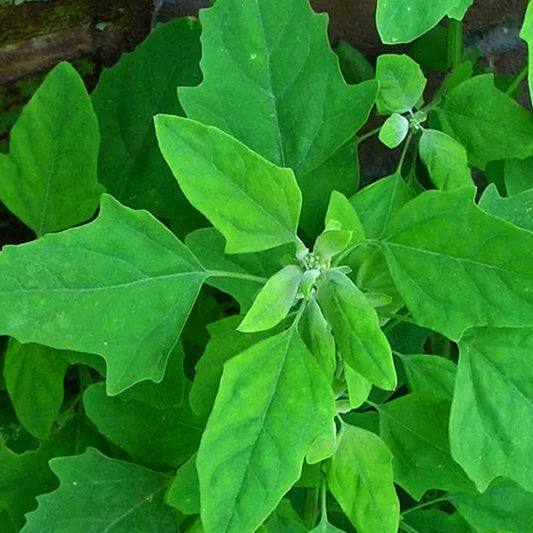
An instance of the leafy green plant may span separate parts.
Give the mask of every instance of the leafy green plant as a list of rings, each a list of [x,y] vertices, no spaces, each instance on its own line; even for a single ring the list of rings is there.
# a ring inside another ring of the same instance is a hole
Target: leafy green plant
[[[12,129],[9,154],[0,154],[0,200],[37,235],[30,243],[4,247],[0,256],[0,333],[6,336],[2,359],[0,476],[0,524],[2,531],[229,532],[391,533],[533,531],[533,442],[531,435],[533,392],[533,222],[532,209],[533,115],[495,86],[492,74],[477,75],[462,53],[460,23],[470,1],[409,2],[377,2],[377,24],[384,43],[413,41],[449,15],[448,75],[433,95],[428,95],[423,69],[408,55],[383,54],[374,67],[344,44],[336,50],[352,84],[346,84],[326,37],[326,16],[314,14],[306,0],[219,0],[196,21],[185,19],[158,26],[142,45],[104,73],[91,97],[74,69],[64,62],[50,72]],[[390,149],[401,146],[397,165],[388,176],[359,187],[358,146],[374,134]],[[521,32],[528,44],[533,43],[532,7]],[[372,114],[380,127],[359,133]],[[500,174],[486,170],[498,160]]]

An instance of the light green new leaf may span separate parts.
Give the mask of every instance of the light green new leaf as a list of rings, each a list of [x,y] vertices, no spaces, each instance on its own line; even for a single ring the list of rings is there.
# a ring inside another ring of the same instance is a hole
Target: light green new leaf
[[[393,454],[394,480],[415,499],[419,500],[427,490],[438,489],[453,492],[461,492],[475,489],[459,465],[452,459],[449,448],[448,425],[450,401],[423,396],[419,394],[409,394],[380,406],[380,435]]]
[[[462,83],[449,93],[442,104],[436,109],[444,131],[458,140],[467,150],[470,163],[483,170],[488,162],[508,158],[525,158],[533,155],[533,115],[523,108],[510,97],[496,88],[492,73],[474,77]]]
[[[396,386],[397,380],[391,350],[387,340],[379,326],[378,317],[374,309],[368,302],[363,294],[348,277],[338,272],[331,271],[321,283],[318,292],[318,301],[329,324],[331,325],[340,354],[346,363],[376,386],[388,390],[393,390]]]
[[[525,40],[528,46],[528,60],[529,64],[528,73],[528,79],[530,98],[533,99],[533,5],[529,3],[527,6],[524,18],[522,27],[520,33],[520,37]]]
[[[492,480],[499,476],[510,478],[533,493],[533,441],[531,434],[533,415],[533,328],[476,328],[467,332],[459,344],[460,354],[450,422],[450,443],[453,457],[465,470],[480,491],[484,491]]]
[[[378,138],[384,145],[391,149],[393,149],[400,145],[407,136],[409,129],[409,121],[404,116],[394,112],[391,116],[389,116],[383,124],[379,132]]]
[[[177,469],[176,475],[166,495],[165,502],[183,513],[188,515],[199,514],[201,510],[198,476],[196,466],[196,460],[197,454],[195,454]]]
[[[450,514],[439,509],[434,508],[432,509],[423,509],[410,512],[404,516],[404,522],[412,527],[415,531],[423,533],[477,533],[459,513]],[[474,498],[478,497],[477,493]],[[481,531],[486,531],[486,528]]]
[[[349,200],[340,192],[334,190],[331,194],[325,218],[325,227],[327,228],[337,223],[340,223],[341,229],[352,232],[352,242],[357,242],[365,240],[365,231],[355,209]]]
[[[507,159],[504,163],[504,180],[506,190],[509,196],[515,195],[530,189],[533,188],[533,157],[529,157],[525,159]]]
[[[419,65],[407,55],[383,54],[378,57],[376,64],[376,79],[380,82],[376,105],[380,114],[403,113],[411,110],[418,103],[422,96],[427,81]]]
[[[0,332],[14,337],[22,343],[34,342],[57,348],[101,355],[107,362],[107,389],[109,394],[116,394],[143,380],[160,381],[163,377],[168,355],[173,348],[207,274],[189,250],[168,230],[147,212],[130,210],[105,194],[98,218],[90,224],[56,234],[50,234],[36,241],[18,246],[5,246],[0,256]]]
[[[302,199],[294,174],[290,169],[279,168],[267,161],[238,141],[218,129],[190,120],[167,115],[157,115],[156,120],[156,130],[161,150],[185,195],[194,207],[203,213],[225,237],[227,253],[243,253],[260,251],[295,241]]]
[[[104,190],[97,182],[97,161],[99,141],[98,123],[82,79],[70,64],[63,62],[54,68],[34,94],[10,132],[10,155],[0,154],[0,201],[40,237],[47,232],[57,231],[76,225],[89,219],[96,210],[100,196]]]
[[[399,503],[393,483],[392,456],[383,441],[375,434],[358,427],[344,425],[339,447],[327,466],[327,482],[330,490],[352,523],[360,533],[394,533],[398,532],[399,516]]]
[[[497,187],[491,183],[485,190],[478,203],[479,207],[488,213],[496,217],[506,220],[519,227],[527,230],[533,233],[533,188],[510,197],[503,198],[499,195]]]
[[[419,150],[421,159],[427,168],[432,181],[437,188],[445,190],[469,186],[473,185],[471,174],[467,159],[467,153],[465,149],[458,141],[446,134],[437,130],[425,129],[422,133],[419,145]]]
[[[196,88],[179,88],[179,96],[188,117],[220,128],[238,139],[276,165],[292,168],[299,177],[319,166],[344,145],[365,122],[373,105],[378,85],[373,79],[353,87],[346,85],[340,71],[337,58],[329,46],[326,32],[327,18],[312,11],[307,0],[258,0],[254,2],[243,2],[239,0],[218,0],[216,5],[200,14],[202,29],[202,69],[205,80]]]
[[[18,418],[23,426],[30,434],[39,439],[46,439],[59,413],[63,400],[63,381],[68,364],[60,351],[36,344],[21,344],[14,340],[10,339],[5,355],[3,370],[5,385]]]
[[[477,531],[502,531],[517,533],[533,533],[532,511],[533,507],[533,492],[527,492],[517,484],[509,480],[501,479],[494,482],[483,494],[471,493],[451,495],[450,500],[453,504],[465,518]]]
[[[419,37],[434,27],[445,16],[461,20],[469,6],[474,2],[472,0],[420,0],[378,0],[376,16],[377,28],[381,39],[384,44],[392,44],[407,43]]]
[[[380,179],[364,188],[352,197],[350,201],[354,207],[363,225],[365,231],[366,237],[370,239],[378,238],[385,232],[392,217],[401,207],[415,196],[414,192],[409,188],[399,173],[396,173]]]
[[[303,271],[298,265],[287,265],[271,277],[266,283],[257,296],[252,306],[245,316],[238,328],[239,332],[250,333],[267,330],[277,325],[286,317],[296,300],[296,296],[302,279]]]
[[[465,329],[475,326],[521,326],[533,323],[533,235],[485,213],[473,203],[474,189],[459,189],[448,191],[427,191],[408,203],[396,216],[384,243],[385,255],[394,281],[408,308],[419,325],[438,331],[451,339],[459,339]]]
[[[173,510],[164,503],[163,499],[170,480],[166,475],[152,471],[131,463],[109,458],[89,447],[82,455],[53,458],[50,462],[51,469],[60,478],[60,487],[53,492],[38,497],[39,507],[27,515],[27,522],[22,531],[26,533],[51,533],[55,532],[70,533],[105,531],[112,531],[118,533],[126,533],[146,531],[172,533],[177,532],[176,521]]]
[[[452,400],[457,369],[456,364],[452,361],[443,357],[426,354],[402,354],[401,359],[408,383],[411,391],[427,397],[433,397]]]
[[[123,399],[121,395],[111,397],[106,395],[104,382],[89,386],[83,394],[83,404],[87,415],[103,435],[129,453],[136,462],[158,470],[176,468],[191,456],[198,447],[203,426],[202,421],[190,411],[187,401],[180,405],[173,403],[167,405],[163,408],[156,408],[137,400]]]
[[[123,54],[117,64],[102,72],[92,98],[97,115],[102,139],[99,156],[99,179],[113,196],[124,204],[134,208],[146,208],[155,215],[172,219],[198,216],[183,196],[161,154],[156,139],[153,121],[154,114],[161,113],[184,115],[176,95],[176,86],[181,85],[196,85],[202,79],[199,67],[200,54],[199,25],[188,19],[179,19],[166,24],[158,24],[132,54]]]
[[[304,458],[312,443],[321,436],[329,434],[334,414],[334,400],[332,390],[321,369],[306,347],[294,326],[284,332],[261,341],[226,363],[215,403],[201,441],[197,459],[202,507],[202,520],[207,530],[213,533],[239,533],[255,531],[277,505],[282,497],[299,478]]]

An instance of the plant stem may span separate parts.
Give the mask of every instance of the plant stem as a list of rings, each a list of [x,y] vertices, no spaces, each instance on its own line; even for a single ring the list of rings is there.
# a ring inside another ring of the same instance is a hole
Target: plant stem
[[[408,533],[419,533],[419,531],[407,524],[401,522],[399,526],[400,530],[402,530]]]
[[[528,73],[528,65],[529,64],[525,63],[520,70],[516,75],[509,85],[505,91],[505,94],[510,95],[521,83],[526,77]]]
[[[463,22],[454,19],[450,19],[448,39],[448,66],[452,69],[456,68],[459,63],[461,62],[463,53]]]
[[[358,144],[371,137],[375,135],[380,131],[381,127],[378,127],[364,134],[359,137],[357,137],[357,142]]]
[[[404,516],[410,513],[424,508],[443,501],[447,501],[447,497],[440,497],[432,500],[427,501],[414,506],[402,512],[402,516]]]
[[[414,134],[413,131],[410,131],[406,139],[402,152],[397,168],[396,172],[400,174],[401,176],[401,172],[410,144]]]
[[[303,513],[302,517],[304,524],[308,530],[312,529],[316,524],[318,517],[319,513],[318,506],[320,491],[319,487],[306,488]]]

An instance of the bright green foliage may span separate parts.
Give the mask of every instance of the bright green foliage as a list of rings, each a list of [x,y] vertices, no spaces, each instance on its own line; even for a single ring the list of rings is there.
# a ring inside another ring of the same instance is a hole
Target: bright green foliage
[[[379,408],[380,420],[380,434],[394,456],[394,480],[414,498],[418,501],[428,489],[439,489],[455,492],[469,491],[473,488],[471,483],[462,469],[451,457],[449,448],[447,423],[449,418],[450,404],[448,400],[435,399],[417,394],[410,394],[387,403]]]
[[[27,431],[37,438],[44,439],[48,436],[53,424],[59,413],[63,399],[63,381],[68,364],[61,351],[35,344],[21,344],[12,339],[9,344],[5,354],[3,373],[6,387],[17,416]]]
[[[511,196],[533,188],[533,157],[529,157],[525,159],[507,159],[504,164],[504,175],[505,187],[510,197]]]
[[[335,54],[330,50],[326,37],[326,16],[314,14],[306,0],[265,0],[243,3],[239,0],[218,0],[213,8],[201,13],[203,55],[201,63],[204,81],[196,88],[180,88],[179,96],[188,117],[220,128],[243,142],[253,150],[277,165],[291,168],[300,176],[319,166],[337,151],[363,125],[374,102],[377,88],[375,81],[369,81],[357,86],[347,86],[342,77]]]
[[[107,389],[110,394],[116,394],[145,379],[160,380],[163,376],[168,356],[190,311],[202,283],[207,275],[192,254],[161,224],[148,213],[125,208],[108,196],[104,196],[99,217],[89,225],[45,237],[21,247],[5,247],[0,257],[0,286],[1,300],[0,331],[12,335],[22,342],[37,342],[57,348],[97,353],[106,359],[107,366]],[[86,325],[87,320],[94,324],[89,330]],[[150,307],[150,314],[145,313],[144,306]],[[96,313],[99,322],[91,322]]]
[[[93,215],[98,205],[99,198],[104,189],[96,181],[99,138],[97,119],[93,111],[90,99],[80,77],[69,63],[61,63],[51,72],[26,106],[11,133],[9,155],[0,154],[0,199],[13,213],[35,232],[38,237],[48,232],[61,230],[85,221]]]
[[[472,4],[474,0],[430,0],[405,0],[401,1],[389,0],[378,0],[377,5],[376,21],[379,34],[384,44],[396,44],[410,42],[430,30],[445,16],[457,19],[462,19],[468,7]]]
[[[334,333],[340,353],[346,363],[372,383],[384,389],[393,390],[396,385],[396,376],[389,344],[385,336],[379,327],[377,314],[365,298],[363,294],[345,275],[333,272],[321,283],[318,294],[318,301]]]
[[[287,499],[283,499],[278,506],[265,523],[258,531],[260,533],[307,533],[307,529],[304,525],[301,518],[291,505]]]
[[[347,364],[344,364],[344,374],[349,400],[349,404],[352,409],[359,407],[366,401],[370,393],[372,387],[372,383],[352,368]]]
[[[403,142],[407,135],[409,130],[409,121],[404,116],[394,112],[384,123],[379,133],[379,138],[382,143],[389,148],[393,149]]]
[[[190,202],[212,222],[216,229],[222,233],[227,241],[226,253],[242,253],[259,251],[295,241],[301,205],[301,193],[291,170],[276,167],[236,140],[216,128],[203,125],[194,121],[160,114],[156,121],[156,129],[161,150],[186,196]]]
[[[409,203],[398,213],[383,244],[392,276],[408,308],[419,324],[440,332],[452,339],[458,339],[467,328],[480,325],[501,326],[517,326],[533,324],[533,268],[530,258],[533,253],[533,235],[486,214],[473,204],[473,190],[469,188],[443,192],[426,191]]]
[[[176,475],[168,491],[165,499],[166,503],[178,509],[185,514],[199,514],[201,510],[199,488],[199,483],[196,465],[196,453],[191,457],[177,470]]]
[[[533,155],[533,116],[508,96],[496,89],[492,75],[486,74],[466,80],[451,91],[437,111],[439,119],[445,132],[454,137],[465,147],[468,153],[469,163],[483,170],[488,162],[508,158],[523,158]]]
[[[470,171],[467,160],[467,153],[464,147],[453,138],[442,132],[435,130],[428,129],[423,131],[420,141],[420,156],[427,168],[432,181],[437,188],[442,190],[459,188],[473,185]]]
[[[376,78],[380,83],[378,95],[376,103],[378,111],[382,114],[403,113],[412,110],[421,98],[427,81],[418,64],[406,55],[384,54],[378,57],[376,68]]]
[[[156,113],[184,114],[176,96],[176,85],[196,85],[201,79],[198,63],[200,56],[199,25],[183,18],[165,25],[158,25],[145,41],[139,45],[133,54],[124,54],[116,65],[103,71],[92,97],[93,103],[98,119],[102,141],[99,156],[99,180],[116,199],[131,207],[149,209],[154,215],[185,220],[195,216],[194,211],[185,200],[160,152],[154,130],[153,117]]]
[[[528,63],[529,65],[528,72],[529,92],[532,97],[533,93],[533,5],[528,4],[525,14],[524,18],[523,25],[520,32],[520,37],[527,42],[528,48]]]
[[[331,194],[325,218],[325,224],[326,228],[335,226],[338,222],[341,229],[352,232],[351,242],[356,242],[363,241],[365,237],[365,232],[362,224],[354,208],[346,197],[341,193],[335,190]]]
[[[94,449],[88,449],[85,453],[71,457],[54,458],[50,463],[53,472],[59,477],[60,485],[54,492],[38,497],[39,507],[27,516],[27,523],[23,529],[23,533],[51,533],[55,531],[70,533],[85,531],[112,531],[117,532],[148,531],[177,532],[175,520],[169,508],[164,506],[163,497],[169,482],[168,477],[133,464],[109,458]]]
[[[475,530],[457,513],[450,514],[446,512],[435,509],[422,509],[408,514],[405,518],[405,522],[417,531],[428,533],[475,533]]]
[[[533,445],[530,428],[533,411],[533,368],[531,364],[531,355],[533,347],[533,328],[503,328],[499,329],[479,328],[467,332],[459,344],[460,352],[455,390],[450,421],[450,438],[452,455],[462,466],[481,491],[485,490],[491,481],[500,475],[514,480],[527,490],[533,492]]]
[[[398,530],[399,504],[393,485],[392,456],[383,441],[376,435],[363,429],[347,425],[343,427],[341,439],[338,449],[328,465],[327,482],[329,488],[352,523],[360,533],[373,533],[379,531],[385,533],[394,533]]]
[[[328,522],[327,518],[324,514],[319,524],[309,532],[312,533],[344,533],[344,531],[334,526]]]
[[[285,332],[261,341],[226,363],[215,403],[201,441],[197,459],[202,507],[202,519],[208,532],[235,532],[254,531],[275,507],[281,498],[299,477],[304,457],[314,440],[328,433],[334,412],[332,392],[318,364],[309,352],[293,326]]]

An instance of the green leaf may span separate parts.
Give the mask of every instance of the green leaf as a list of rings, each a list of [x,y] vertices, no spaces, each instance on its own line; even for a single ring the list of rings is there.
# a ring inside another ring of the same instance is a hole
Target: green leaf
[[[483,494],[459,494],[450,496],[450,500],[469,523],[478,531],[488,531],[503,530],[515,533],[533,533],[533,523],[531,519],[531,510],[533,506],[533,493],[525,491],[522,487],[509,480],[501,479],[492,484]]]
[[[263,533],[307,533],[307,529],[304,525],[300,517],[287,499],[283,499],[262,527],[260,531]]]
[[[123,399],[121,395],[112,397],[105,395],[105,383],[97,383],[89,387],[83,394],[83,404],[87,415],[103,435],[126,451],[136,462],[157,470],[176,468],[191,456],[198,447],[203,426],[201,420],[191,412],[186,401],[180,406],[173,402],[160,409],[152,407],[145,402]]]
[[[433,397],[452,400],[457,369],[454,362],[443,357],[426,354],[402,354],[401,359],[408,383],[411,391],[427,397]]]
[[[210,338],[201,357],[195,367],[195,375],[190,394],[190,403],[194,412],[202,416],[208,416],[214,403],[223,369],[224,363],[257,343],[272,334],[272,332],[259,332],[252,334],[245,334],[236,330],[242,319],[240,316],[231,316],[214,323],[209,324],[207,328],[209,332]]]
[[[437,331],[456,341],[468,327],[488,325],[495,326],[517,326],[533,324],[533,269],[530,258],[533,253],[533,235],[485,213],[473,203],[474,189],[459,189],[448,191],[426,191],[410,202],[399,212],[389,230],[384,246],[387,262],[396,285],[417,324]]]
[[[158,24],[132,54],[123,54],[117,64],[102,72],[92,98],[98,118],[102,140],[99,156],[99,177],[109,192],[122,203],[134,208],[146,208],[155,215],[172,219],[198,216],[184,198],[160,152],[154,130],[153,116],[158,113],[184,115],[176,95],[176,86],[181,85],[196,85],[201,79],[199,64],[200,56],[199,25],[188,19],[179,19],[166,24]]]
[[[451,402],[417,394],[410,394],[384,404],[379,407],[380,421],[380,435],[393,454],[394,480],[416,500],[420,500],[424,493],[432,488],[454,492],[470,491],[473,487],[463,470],[452,458],[450,454],[448,434],[448,421]]]
[[[527,43],[528,49],[528,80],[530,97],[533,98],[533,6],[528,3],[525,13],[522,27],[520,33],[520,37]]]
[[[62,62],[53,69],[25,107],[10,133],[10,155],[0,154],[0,201],[40,237],[46,233],[64,229],[85,221],[93,215],[98,205],[99,198],[104,189],[97,182],[97,158],[99,142],[98,123],[82,79],[70,64]]]
[[[499,195],[497,187],[491,183],[485,190],[479,201],[479,207],[488,213],[494,216],[510,222],[516,226],[527,230],[533,233],[533,188],[510,197],[503,198]]]
[[[381,127],[378,137],[381,142],[390,149],[394,149],[402,143],[408,134],[409,128],[409,121],[404,116],[394,112],[392,115],[388,117]]]
[[[336,56],[330,49],[326,33],[327,17],[313,13],[307,0],[264,0],[243,3],[239,0],[219,0],[214,7],[201,13],[203,55],[201,65],[205,80],[196,88],[180,88],[179,96],[188,117],[220,128],[238,139],[276,165],[292,168],[300,177],[319,166],[343,146],[366,121],[375,99],[377,86],[373,79],[356,86],[347,86],[341,74]]]
[[[189,459],[177,470],[176,475],[167,493],[165,500],[167,504],[177,509],[187,515],[199,514],[201,509],[200,502],[199,481],[196,466],[196,459],[197,455],[196,453]]]
[[[257,296],[250,310],[249,310],[238,328],[239,332],[250,333],[267,330],[277,325],[285,318],[296,301],[296,297],[303,273],[301,268],[296,265],[287,265],[268,280]]]
[[[404,521],[416,531],[427,533],[476,533],[459,513],[450,514],[438,509],[422,509],[411,512],[405,515]]]
[[[164,531],[170,533],[177,532],[176,521],[172,509],[164,504],[163,497],[169,483],[167,476],[133,464],[106,457],[96,450],[89,448],[83,455],[53,458],[50,462],[51,469],[60,478],[60,486],[55,492],[40,496],[37,510],[27,515],[27,524],[23,529],[24,533],[44,533],[52,531],[60,531],[64,533],[78,533],[82,531],[112,531],[117,533],[137,531]]]
[[[469,6],[473,3],[473,0],[433,0],[429,3],[425,0],[408,0],[408,3],[389,0],[378,0],[376,16],[377,28],[381,39],[384,44],[396,44],[410,42],[433,28],[445,16],[461,20]]]
[[[533,188],[533,156],[525,159],[506,159],[504,165],[504,174],[505,188],[510,196],[520,193]]]
[[[450,443],[453,457],[465,470],[480,491],[485,490],[491,481],[499,476],[507,477],[522,485],[525,489],[533,492],[533,443],[530,430],[533,413],[533,371],[530,361],[533,348],[533,328],[476,328],[467,332],[459,344],[460,354],[450,421]]]
[[[383,235],[389,224],[392,217],[401,207],[415,196],[414,192],[408,187],[399,172],[383,178],[364,188],[351,198],[350,201],[354,207],[363,225],[365,232],[367,238],[371,239],[378,238]]]
[[[312,253],[319,257],[321,261],[330,261],[335,256],[346,250],[352,241],[353,234],[349,231],[339,230],[326,230],[317,237]]]
[[[351,409],[355,409],[361,406],[368,398],[373,384],[360,374],[351,368],[348,364],[344,364],[344,373],[349,399],[349,404]]]
[[[462,83],[447,95],[443,103],[436,109],[444,131],[458,140],[467,150],[470,163],[483,170],[488,162],[501,159],[530,157],[533,153],[533,116],[510,97],[496,88],[492,73],[474,77]]]
[[[214,533],[254,531],[275,508],[283,496],[300,477],[303,459],[311,445],[317,438],[329,433],[334,413],[334,401],[332,391],[320,368],[293,326],[289,330],[261,341],[226,363],[215,404],[202,438],[197,460],[202,506],[202,520],[207,530]]]
[[[396,376],[390,347],[386,338],[379,326],[377,314],[371,305],[367,301],[361,291],[342,273],[331,271],[320,284],[318,294],[318,301],[328,322],[332,328],[340,354],[346,363],[372,383],[383,389],[392,390],[396,387]]]
[[[332,191],[329,202],[325,218],[325,227],[327,228],[336,222],[340,223],[341,229],[353,232],[352,233],[352,242],[357,242],[365,240],[365,234],[363,226],[353,206],[347,198],[341,193],[337,191]]]
[[[39,439],[44,439],[48,436],[59,413],[63,400],[63,381],[68,364],[60,351],[36,344],[21,344],[11,338],[5,354],[3,373],[7,390],[17,416],[24,427],[30,434]]]
[[[327,517],[324,513],[318,525],[308,533],[345,533],[344,531],[334,526],[328,521]]]
[[[399,502],[393,485],[392,456],[383,441],[375,434],[357,427],[345,424],[338,449],[327,467],[327,482],[329,488],[347,516],[360,533],[397,533],[399,518]]]
[[[421,159],[427,168],[432,181],[437,188],[445,190],[469,186],[473,184],[470,170],[467,160],[467,153],[464,147],[452,137],[440,131],[428,129],[424,129],[420,140],[419,149]]]
[[[343,39],[340,39],[333,49],[339,60],[340,67],[344,78],[348,84],[354,84],[375,78],[375,72],[371,62],[366,58],[364,54]]]
[[[220,130],[187,119],[159,114],[156,118],[156,130],[161,150],[185,195],[191,203],[211,221],[217,230],[223,234],[227,241],[226,253],[242,253],[259,251],[295,241],[301,205],[301,193],[291,170],[279,168],[267,161],[238,141]]]
[[[403,113],[412,110],[422,97],[425,86],[427,81],[418,64],[412,59],[406,55],[387,54],[383,54],[378,57],[376,64],[376,78],[380,83],[376,104],[379,114]]]
[[[24,343],[34,342],[57,348],[102,355],[107,362],[107,389],[109,394],[116,394],[143,380],[160,381],[163,377],[168,355],[174,346],[202,284],[207,275],[195,258],[181,242],[147,212],[129,210],[105,194],[98,219],[85,226],[45,237],[17,247],[5,246],[0,256],[0,331]]]

